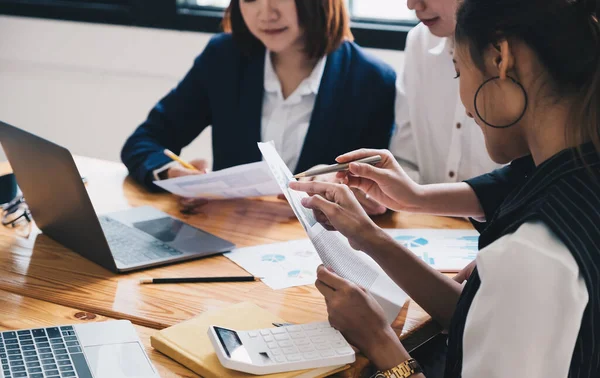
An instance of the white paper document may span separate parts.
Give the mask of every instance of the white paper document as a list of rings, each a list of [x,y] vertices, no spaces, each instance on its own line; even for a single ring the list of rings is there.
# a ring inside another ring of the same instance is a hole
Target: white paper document
[[[261,161],[259,162],[242,165],[200,175],[193,175],[164,180],[154,181],[156,185],[178,196],[189,198],[226,199],[276,195],[281,193],[279,186],[272,178],[270,171],[266,163]]]
[[[327,231],[316,221],[311,210],[304,208],[300,202],[303,197],[309,197],[306,193],[293,191],[288,188],[289,182],[295,181],[292,174],[280,157],[272,143],[257,143],[275,179],[291,206],[294,212],[307,233],[318,254],[326,267],[332,268],[338,275],[367,289],[384,309],[387,319],[390,323],[394,321],[408,297],[404,291],[393,282],[376,262],[364,253],[353,249],[345,238],[338,232]]]
[[[461,270],[475,259],[479,250],[478,246],[479,234],[476,230],[444,229],[386,229],[385,231],[391,236],[400,244],[406,247],[435,269],[444,272],[457,272]]]
[[[309,238],[290,241],[236,249],[224,255],[254,276],[262,277],[261,281],[274,290],[278,290],[296,286],[313,284],[316,279],[316,270],[322,261]],[[474,230],[421,229],[385,229],[398,243],[406,247],[436,270],[443,272],[459,272],[477,257],[478,250],[479,233]]]
[[[316,279],[316,269],[322,263],[320,258],[309,239],[290,241],[236,249],[223,255],[256,277],[261,277],[261,281],[274,290],[284,289],[291,287],[313,284]]]

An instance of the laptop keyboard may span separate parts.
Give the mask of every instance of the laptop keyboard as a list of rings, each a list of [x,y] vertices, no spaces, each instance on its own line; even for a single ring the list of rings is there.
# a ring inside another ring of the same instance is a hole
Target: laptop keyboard
[[[135,228],[130,227],[114,219],[107,217],[99,217],[100,223],[111,250],[115,259],[121,263],[127,265],[131,265],[145,263],[150,261],[174,257],[183,254],[183,253]]]
[[[49,378],[68,377],[93,378],[72,325],[63,327],[54,327],[26,330],[4,332],[0,333],[0,356],[2,371],[5,378],[17,378],[21,377],[36,378]]]

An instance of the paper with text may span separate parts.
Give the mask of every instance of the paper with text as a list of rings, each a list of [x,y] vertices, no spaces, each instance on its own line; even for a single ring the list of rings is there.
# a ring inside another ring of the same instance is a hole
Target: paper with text
[[[259,162],[242,165],[200,175],[193,175],[164,180],[154,181],[156,185],[172,193],[182,197],[191,198],[222,199],[227,199],[253,197],[276,195],[281,193],[278,184],[273,180],[267,164],[263,161]]]
[[[303,207],[301,203],[301,199],[309,196],[305,193],[293,191],[288,188],[289,182],[294,181],[293,175],[279,156],[272,143],[258,143],[260,149],[264,159],[268,165],[272,174],[300,222],[304,228],[317,252],[326,267],[332,268],[338,275],[367,289],[383,307],[389,322],[394,321],[407,298],[403,290],[395,284],[375,261],[362,252],[354,250],[349,244],[346,238],[338,232],[327,231],[316,220],[312,211]]]

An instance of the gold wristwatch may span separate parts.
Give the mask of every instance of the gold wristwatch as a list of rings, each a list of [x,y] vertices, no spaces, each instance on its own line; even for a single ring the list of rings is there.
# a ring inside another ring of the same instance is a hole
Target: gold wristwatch
[[[375,374],[372,378],[407,378],[411,377],[416,374],[422,373],[422,370],[417,361],[413,359],[408,359],[410,360],[405,361],[397,366],[385,371],[380,371]]]

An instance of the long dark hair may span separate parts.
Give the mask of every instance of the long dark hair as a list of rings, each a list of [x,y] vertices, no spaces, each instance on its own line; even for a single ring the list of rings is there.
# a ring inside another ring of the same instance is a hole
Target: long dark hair
[[[600,154],[600,25],[598,21],[600,14],[600,0],[464,0],[457,11],[457,24],[455,36],[457,43],[468,43],[471,58],[480,70],[484,72],[483,52],[489,46],[502,39],[516,38],[527,44],[537,55],[548,74],[546,83],[559,98],[569,97],[576,99],[572,112],[573,124],[567,131],[567,140],[579,143],[592,141]]]

